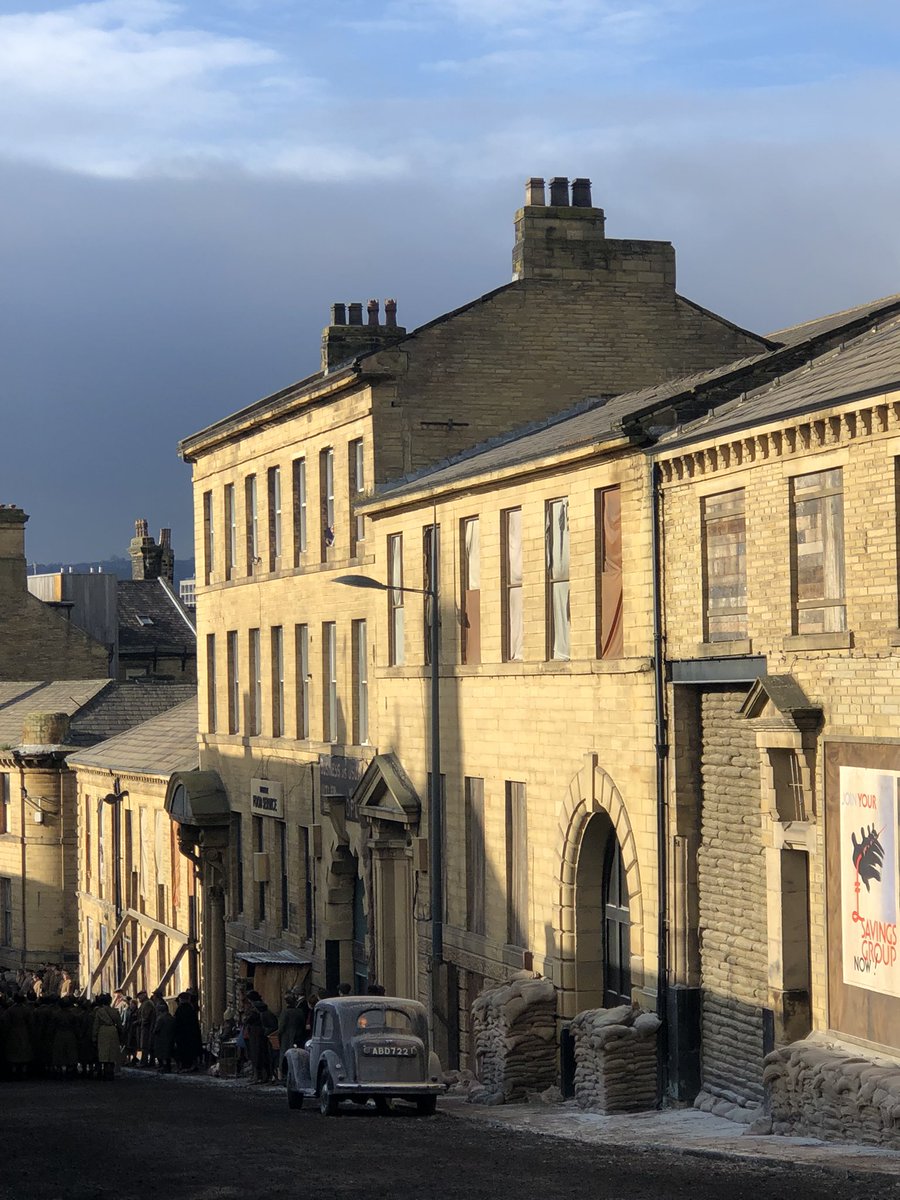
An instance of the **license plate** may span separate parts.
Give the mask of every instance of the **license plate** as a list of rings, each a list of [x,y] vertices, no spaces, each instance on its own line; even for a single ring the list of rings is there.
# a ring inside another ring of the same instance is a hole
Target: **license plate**
[[[416,1053],[415,1047],[409,1046],[379,1045],[363,1045],[363,1055],[375,1057],[414,1057]]]

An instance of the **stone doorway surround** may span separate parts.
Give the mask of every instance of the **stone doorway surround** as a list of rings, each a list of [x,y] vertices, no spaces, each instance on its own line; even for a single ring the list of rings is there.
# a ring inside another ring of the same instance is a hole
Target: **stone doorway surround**
[[[633,990],[645,987],[643,948],[643,900],[635,839],[625,802],[611,777],[597,764],[597,754],[589,753],[584,756],[584,765],[575,775],[567,788],[559,819],[558,859],[559,863],[558,968],[558,1012],[561,1019],[571,1019],[578,1012],[578,994],[576,941],[577,919],[577,864],[583,838],[589,821],[597,813],[606,813],[619,844],[628,888],[631,925],[631,977]]]

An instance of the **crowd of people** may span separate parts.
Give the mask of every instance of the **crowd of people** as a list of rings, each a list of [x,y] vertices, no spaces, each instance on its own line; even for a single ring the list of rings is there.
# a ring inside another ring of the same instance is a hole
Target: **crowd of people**
[[[69,971],[50,966],[42,971],[20,971],[0,976],[0,1077],[77,1078],[113,1079],[117,1068],[123,1065],[157,1069],[161,1073],[198,1070],[203,1063],[204,1051],[199,1019],[199,998],[193,988],[178,995],[174,1011],[159,990],[149,996],[142,990],[131,998],[121,990],[89,996],[78,992]]]

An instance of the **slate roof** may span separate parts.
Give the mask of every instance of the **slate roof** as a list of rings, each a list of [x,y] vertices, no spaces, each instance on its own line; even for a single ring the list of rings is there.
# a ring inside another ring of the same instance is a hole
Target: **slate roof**
[[[65,712],[72,718],[65,746],[88,747],[119,734],[186,702],[196,704],[196,685],[140,680],[120,682],[107,678],[98,680],[0,682],[0,746],[15,746],[21,743],[24,718],[31,713]]]
[[[196,769],[200,763],[197,739],[197,702],[195,697],[174,706],[167,711],[87,750],[74,752],[67,760],[69,764],[137,774],[152,775],[168,778],[174,772]]]
[[[748,420],[734,415],[738,405],[745,414],[746,397],[767,395],[770,415],[787,411],[790,405],[818,406],[853,391],[887,385],[893,370],[893,340],[900,308],[900,298],[897,294],[770,335],[783,345],[712,369],[609,398],[591,398],[535,425],[519,428],[477,446],[439,464],[377,488],[370,506],[377,509],[379,501],[405,497],[472,479],[558,453],[627,436],[644,445],[658,438],[666,441],[709,428],[721,417],[722,429]],[[810,391],[814,371],[819,384],[817,392]],[[841,367],[839,360],[852,353],[847,366]]]
[[[196,632],[191,618],[171,588],[161,579],[146,580],[119,580],[117,584],[119,639],[119,653],[126,657],[132,654],[194,653],[196,649]],[[141,618],[148,619],[152,624],[142,623]]]

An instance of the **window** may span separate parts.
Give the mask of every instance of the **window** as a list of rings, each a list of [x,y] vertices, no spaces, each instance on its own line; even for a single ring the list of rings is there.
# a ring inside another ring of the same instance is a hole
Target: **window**
[[[461,662],[465,664],[477,664],[481,662],[480,641],[480,525],[478,517],[461,520],[461,588],[462,605],[461,620]]]
[[[357,620],[352,622],[352,636],[354,699],[354,710],[353,715],[354,731],[353,738],[354,744],[361,745],[368,743],[368,700],[367,629],[365,620]]]
[[[847,626],[844,581],[845,566],[844,556],[842,469],[836,469],[795,477],[792,481],[792,536],[794,591],[794,633],[801,634],[845,631]]]
[[[203,495],[204,562],[203,567],[205,585],[209,584],[214,566],[214,532],[213,509],[213,497],[211,491],[207,491]]]
[[[263,818],[258,816],[252,817],[254,829],[254,843],[257,853],[261,854],[265,853],[265,834]],[[267,885],[265,881],[257,881],[257,924],[262,924],[266,919],[266,889]]]
[[[595,494],[596,578],[596,652],[598,659],[622,658],[624,651],[621,517],[621,488],[616,486],[598,490]]]
[[[295,628],[296,701],[296,735],[299,740],[309,738],[309,684],[310,680],[309,663],[309,648],[308,625],[299,623]]]
[[[349,442],[349,462],[351,533],[351,555],[355,555],[358,543],[365,539],[365,519],[362,515],[355,512],[355,506],[357,502],[363,499],[365,490],[364,473],[363,439],[357,439]]]
[[[307,549],[307,496],[306,463],[305,457],[294,460],[292,469],[293,475],[293,507],[294,567],[300,566]]]
[[[323,741],[335,743],[338,739],[337,725],[338,721],[337,704],[336,626],[334,622],[327,622],[322,625],[323,681]]]
[[[207,731],[212,733],[216,731],[217,721],[216,690],[216,669],[215,634],[211,633],[206,635],[206,663],[207,685]]]
[[[466,860],[466,928],[469,932],[481,935],[485,934],[485,889],[486,869],[484,814],[484,782],[482,778],[466,777],[464,783]]]
[[[258,735],[261,731],[262,689],[262,680],[260,646],[260,631],[257,627],[249,631],[249,679],[250,687],[249,726],[248,731],[250,735]]]
[[[237,631],[228,631],[226,644],[227,658],[228,698],[228,732],[232,734],[240,732],[240,691],[238,649],[238,636]]]
[[[231,843],[233,847],[233,872],[234,888],[232,912],[235,917],[244,912],[244,874],[243,851],[243,821],[241,813],[231,812]]]
[[[528,944],[528,879],[526,791],[524,783],[507,781],[506,785],[507,931],[507,940],[510,945],[527,948]]]
[[[389,586],[388,597],[389,619],[389,665],[395,666],[404,664],[404,611],[402,534],[388,536],[388,582]]]
[[[259,564],[259,538],[257,496],[257,481],[255,475],[249,475],[245,481],[245,505],[247,574],[252,575]]]
[[[8,878],[0,878],[0,944],[11,947],[13,939],[13,915],[12,892],[12,880]]]
[[[281,476],[280,468],[276,466],[269,469],[267,479],[268,485],[269,571],[276,571],[282,552]]]
[[[307,940],[312,940],[314,933],[314,904],[313,881],[313,868],[310,831],[308,827],[300,827],[300,860],[303,877],[301,890],[304,898],[304,935]]]
[[[91,810],[91,801],[89,796],[85,796],[84,815],[84,827],[85,831],[84,848],[84,892],[90,893],[93,872],[92,855]]]
[[[424,663],[430,665],[431,657],[432,621],[436,619],[438,623],[438,656],[440,660],[440,614],[439,609],[440,595],[440,528],[437,524],[424,527],[423,534],[423,589],[426,593],[433,589],[437,597],[437,605],[432,597],[427,594],[423,597],[424,603]]]
[[[0,772],[0,834],[6,834],[11,832],[11,824],[10,820],[11,806],[11,798],[10,775],[4,772]]]
[[[319,467],[320,473],[321,543],[321,561],[327,561],[328,551],[334,544],[335,538],[334,493],[334,458],[332,449],[328,448],[320,452]]]
[[[271,629],[271,675],[272,697],[272,737],[281,737],[284,733],[284,667],[283,644],[283,629],[280,625]]]
[[[547,658],[555,660],[569,660],[571,656],[570,631],[569,533],[568,506],[567,497],[547,503],[545,513],[547,642]]]
[[[97,897],[104,899],[106,888],[105,870],[106,866],[105,859],[105,818],[105,811],[102,800],[98,803],[97,812],[97,835],[98,857],[98,878]]]
[[[281,927],[284,931],[290,928],[289,906],[288,843],[287,834],[287,826],[283,823],[279,823],[280,850],[280,893]]]
[[[503,661],[521,661],[523,657],[524,632],[521,509],[504,510],[501,517],[502,545],[503,550],[502,575]]]
[[[747,614],[745,489],[737,489],[728,493],[707,497],[701,501],[705,618],[704,637],[707,642],[733,641],[747,638]]]
[[[226,484],[224,490],[224,517],[225,539],[225,577],[228,581],[233,577],[237,556],[237,522],[234,489],[234,484]]]

